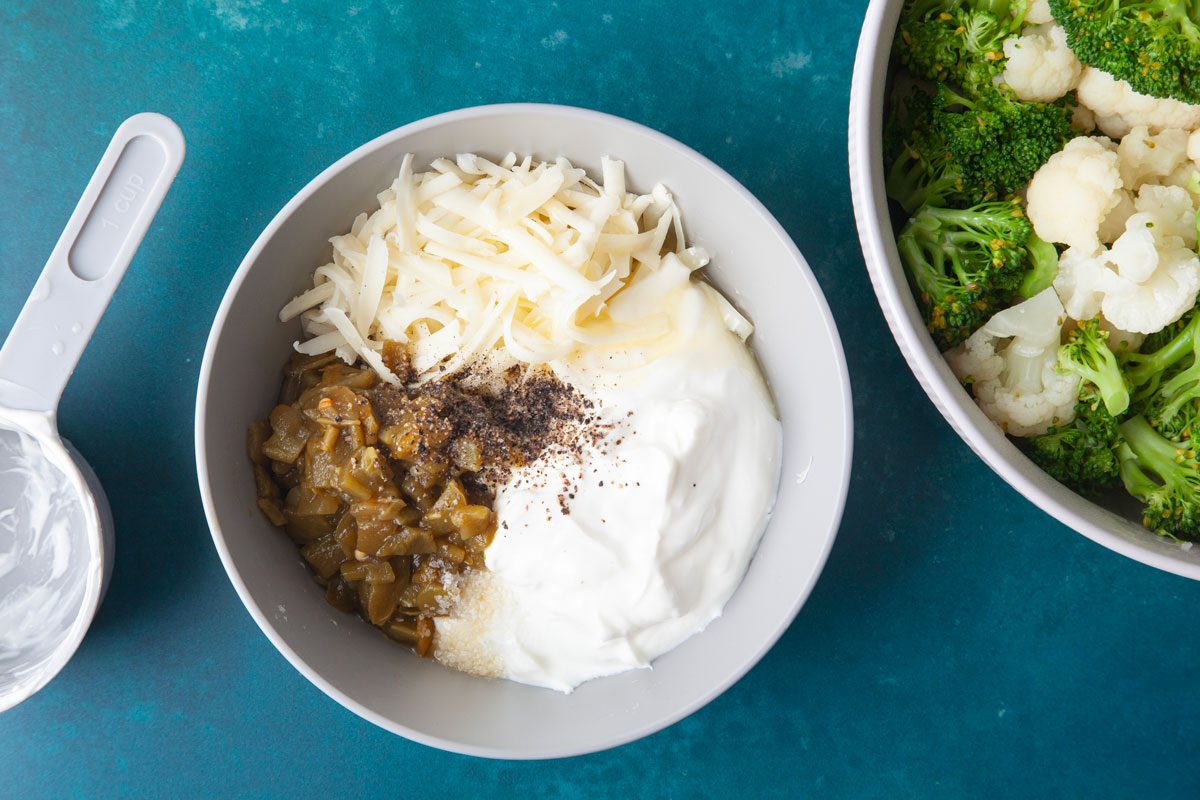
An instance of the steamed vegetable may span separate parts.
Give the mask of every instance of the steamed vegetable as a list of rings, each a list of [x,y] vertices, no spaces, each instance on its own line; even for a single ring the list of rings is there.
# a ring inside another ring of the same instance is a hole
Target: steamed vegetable
[[[1080,386],[1080,375],[1058,370],[1060,340],[1065,317],[1061,304],[1051,288],[1032,298],[998,313],[960,346],[946,354],[946,360],[957,376],[970,387],[980,408],[1007,433],[1024,437],[1042,434],[1052,427],[1066,424],[1072,420]]]
[[[1040,237],[1066,245],[1054,284],[1070,317],[1084,321],[1100,314],[1121,331],[1152,334],[1177,320],[1194,305],[1200,288],[1200,258],[1197,254],[1196,208],[1192,193],[1176,183],[1197,173],[1187,157],[1190,137],[1180,130],[1154,134],[1143,127],[1117,145],[1101,137],[1073,139],[1036,173],[1028,189],[1028,215]]]
[[[901,19],[894,55],[909,70],[895,81],[897,101],[885,132],[888,196],[897,204],[897,246],[933,340],[980,408],[1048,474],[1081,494],[1103,500],[1122,490],[1143,503],[1146,528],[1177,540],[1200,541],[1200,270],[1200,0],[1045,0],[982,2],[909,0]],[[1096,127],[1113,138],[1083,135]]]
[[[943,85],[932,95],[917,89],[898,106],[890,126],[904,132],[895,136],[887,182],[888,194],[910,214],[925,204],[963,207],[994,199],[1003,199],[1024,189],[1037,170],[1075,134],[1071,126],[1072,110],[1065,104],[1024,103],[997,89],[986,89],[973,99]]]
[[[902,64],[918,77],[939,82],[952,81],[970,93],[991,89],[993,80],[1001,73],[1004,56],[1002,48],[1005,39],[1020,31],[1026,11],[1026,0],[916,0],[906,4],[900,20],[894,51]]]
[[[1196,451],[1200,443],[1200,314],[1192,313],[1188,318],[1147,339],[1138,355],[1131,357],[1125,374],[1128,384],[1134,387],[1135,407],[1140,414],[1120,426],[1124,443],[1120,450],[1122,480],[1127,490],[1146,504],[1144,521],[1147,527],[1177,539],[1200,540],[1200,487]]]
[[[1093,386],[1083,383],[1075,408],[1073,421],[1049,427],[1047,432],[1029,440],[1028,452],[1033,461],[1054,478],[1086,496],[1095,497],[1118,486],[1120,477],[1120,465],[1116,451],[1121,443],[1117,418],[1112,415]]]
[[[1119,449],[1121,479],[1127,491],[1145,504],[1143,522],[1146,527],[1162,535],[1182,540],[1200,540],[1200,465],[1197,461],[1195,445],[1191,439],[1182,440],[1166,438],[1143,417],[1138,416],[1120,425],[1123,442]]]
[[[1072,331],[1067,342],[1058,349],[1058,367],[1060,372],[1077,375],[1091,387],[1104,404],[1109,415],[1120,416],[1128,409],[1130,402],[1130,393],[1120,369],[1117,358],[1108,345],[1109,334],[1101,329],[1096,319],[1078,324],[1076,331]]]
[[[1127,83],[1139,93],[1161,98],[1171,98],[1187,103],[1200,103],[1200,5],[1193,0],[1050,0],[1049,5],[1057,22],[1065,29],[1070,47],[1082,63],[1101,70]]]
[[[957,345],[1017,296],[1029,275],[1045,275],[1045,262],[1056,260],[1053,248],[1046,249],[1035,236],[1019,202],[1011,200],[986,203],[965,210],[924,206],[910,221],[898,238],[899,251],[917,294],[929,330],[942,350]]]
[[[1136,126],[1145,126],[1156,132],[1169,129],[1192,129],[1200,124],[1200,106],[1169,98],[1161,98],[1137,92],[1130,84],[1094,67],[1084,67],[1077,85],[1077,95],[1080,103],[1093,113],[1096,125],[1105,135],[1116,138],[1126,137]]]
[[[1010,36],[1002,45],[1006,61],[1000,80],[1015,93],[1016,97],[1024,101],[1048,103],[1058,100],[1077,87],[1083,67],[1068,46],[1065,30],[1056,25],[1051,25],[1046,29],[1041,27],[1027,28],[1019,35]]]

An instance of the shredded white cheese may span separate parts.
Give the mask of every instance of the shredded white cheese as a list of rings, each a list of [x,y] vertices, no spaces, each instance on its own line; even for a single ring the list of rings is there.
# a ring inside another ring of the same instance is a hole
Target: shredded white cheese
[[[433,161],[428,172],[414,173],[412,155],[406,156],[393,186],[378,195],[379,209],[357,217],[348,233],[331,238],[333,261],[315,270],[313,287],[287,304],[280,312],[282,322],[300,317],[306,339],[294,346],[304,354],[332,352],[351,364],[360,358],[392,384],[400,381],[384,364],[379,352],[387,339],[407,343],[418,383],[456,371],[499,346],[521,362],[540,364],[563,358],[580,346],[650,339],[667,333],[661,317],[616,322],[604,315],[610,300],[646,270],[657,271],[665,259],[677,260],[693,271],[709,262],[702,248],[686,249],[680,213],[670,193],[661,184],[645,196],[627,191],[623,161],[602,159],[602,185],[564,158],[542,163],[510,154],[497,164],[474,154]],[[733,329],[744,339],[752,329],[727,303],[725,313],[741,320]],[[663,253],[671,234],[675,252]]]

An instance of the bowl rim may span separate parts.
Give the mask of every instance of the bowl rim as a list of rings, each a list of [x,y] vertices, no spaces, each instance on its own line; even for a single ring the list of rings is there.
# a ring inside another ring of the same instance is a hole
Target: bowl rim
[[[1200,563],[1153,549],[1121,535],[1081,513],[1082,507],[1102,508],[1049,477],[1002,435],[1003,446],[998,446],[980,425],[993,425],[959,386],[957,393],[950,390],[946,377],[950,373],[939,355],[935,364],[928,332],[914,321],[914,307],[908,283],[900,287],[890,269],[896,244],[889,235],[893,229],[886,213],[886,199],[881,202],[883,174],[880,132],[873,131],[874,104],[886,87],[875,79],[880,63],[889,57],[892,36],[884,36],[890,12],[899,13],[900,4],[891,0],[871,0],[864,19],[852,75],[848,130],[848,147],[850,182],[855,218],[867,271],[885,320],[908,366],[927,395],[956,433],[994,472],[1038,508],[1099,545],[1138,562],[1184,577],[1200,581]],[[1014,462],[1014,454],[1025,462],[1025,471]],[[1032,478],[1031,471],[1043,480]]]
[[[849,375],[842,342],[829,304],[808,262],[774,215],[741,183],[699,152],[657,130],[618,116],[580,107],[537,103],[504,103],[466,107],[422,118],[379,135],[345,154],[313,178],[280,209],[258,236],[231,279],[212,322],[198,376],[194,434],[198,483],[205,515],[220,560],[243,605],[270,642],[299,673],[331,699],[363,719],[387,731],[424,745],[469,756],[516,760],[533,760],[569,757],[603,751],[647,737],[698,711],[732,686],[759,662],[791,625],[819,579],[840,528],[848,493],[853,456],[853,407]],[[294,211],[349,165],[397,140],[425,130],[471,118],[536,113],[578,118],[624,128],[648,137],[678,151],[731,188],[745,202],[766,222],[790,255],[791,263],[783,268],[796,268],[812,290],[833,347],[832,357],[840,380],[830,391],[842,408],[845,423],[842,435],[843,462],[830,527],[822,543],[810,579],[796,590],[795,601],[777,628],[756,650],[747,653],[737,670],[694,701],[628,731],[579,747],[515,750],[464,743],[425,733],[394,721],[353,700],[308,666],[279,634],[253,598],[232,557],[220,527],[208,475],[205,414],[216,346],[232,305],[248,273],[265,248]]]

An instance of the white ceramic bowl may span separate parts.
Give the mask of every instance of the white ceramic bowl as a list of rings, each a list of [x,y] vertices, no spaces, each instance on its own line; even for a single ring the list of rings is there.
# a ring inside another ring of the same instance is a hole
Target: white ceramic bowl
[[[511,758],[559,757],[603,749],[647,735],[702,707],[743,675],[786,629],[813,587],[836,534],[847,488],[851,450],[851,408],[847,374],[834,323],[812,273],[782,228],[748,192],[711,162],[662,134],[614,117],[577,109],[532,104],[470,108],[416,122],[367,143],[324,171],[287,203],[254,244],[230,284],[213,324],[200,375],[195,431],[199,481],[205,509],[224,567],[250,613],[278,650],[312,683],[349,709],[387,730],[432,746],[475,755]],[[422,165],[441,155],[474,151],[497,158],[510,151],[546,158],[564,154],[596,175],[604,154],[626,160],[631,187],[648,188],[661,179],[675,192],[692,238],[713,253],[711,276],[758,326],[754,344],[781,411],[785,435],[782,485],[771,524],[745,579],[721,618],[647,669],[589,682],[569,696],[507,682],[468,677],[408,653],[356,618],[330,609],[290,541],[260,518],[243,444],[246,425],[265,414],[275,402],[281,366],[300,330],[277,322],[275,311],[309,283],[311,270],[328,259],[327,238],[345,230],[393,179],[407,151]]]
[[[896,246],[885,194],[882,143],[890,48],[904,0],[871,0],[863,26],[852,83],[849,125],[850,176],[857,224],[868,270],[885,317],[907,362],[933,403],[967,444],[1003,479],[1043,510],[1095,542],[1135,560],[1189,578],[1200,579],[1200,548],[1185,551],[1177,544],[1152,534],[1141,526],[1137,505],[1117,495],[1106,506],[1084,499],[1040,470],[981,412],[965,389],[958,383],[927,332],[910,288]]]

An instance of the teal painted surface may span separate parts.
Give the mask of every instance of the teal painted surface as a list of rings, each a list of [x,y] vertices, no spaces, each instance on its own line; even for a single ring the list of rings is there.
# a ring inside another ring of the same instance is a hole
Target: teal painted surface
[[[1200,791],[1196,636],[1192,624],[1200,586],[1121,559],[1073,534],[1027,504],[976,460],[926,401],[889,338],[865,276],[849,206],[844,150],[849,74],[864,0],[501,3],[430,0],[345,4],[227,0],[164,5],[128,0],[95,4],[10,0],[0,6],[0,330],[7,330],[112,132],[129,113],[155,109],[176,118],[188,138],[188,160],[63,400],[62,430],[87,454],[109,491],[120,537],[112,590],[79,654],[49,688],[0,719],[0,795],[7,797],[401,796],[415,789],[434,797],[701,797],[1196,796]],[[243,611],[212,550],[195,486],[191,432],[194,390],[205,335],[227,281],[261,228],[290,196],[333,159],[382,132],[426,115],[466,105],[513,100],[562,102],[598,108],[653,126],[699,149],[743,181],[777,215],[815,266],[842,329],[856,392],[857,460],[846,520],[824,576],[801,616],[759,667],[704,711],[647,740],[604,754],[544,764],[493,763],[440,753],[378,731],[325,698],[285,664]]]

